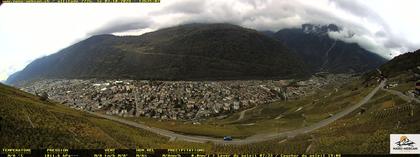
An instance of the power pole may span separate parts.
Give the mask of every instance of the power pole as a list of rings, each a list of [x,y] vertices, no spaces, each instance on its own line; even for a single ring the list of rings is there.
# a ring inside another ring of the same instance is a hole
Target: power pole
[[[415,92],[415,95],[418,96],[420,95],[420,66],[417,66],[416,69],[413,70],[415,81],[416,79],[415,84],[415,90],[414,88]]]
[[[414,115],[414,111],[415,105],[411,104],[410,103],[411,113],[410,111],[410,116],[413,117]]]

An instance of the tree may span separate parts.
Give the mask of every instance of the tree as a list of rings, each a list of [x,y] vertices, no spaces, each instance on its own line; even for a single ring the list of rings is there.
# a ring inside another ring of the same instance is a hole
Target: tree
[[[49,97],[47,92],[43,92],[40,96],[39,94],[40,98],[40,100],[44,101],[48,100],[48,96]]]

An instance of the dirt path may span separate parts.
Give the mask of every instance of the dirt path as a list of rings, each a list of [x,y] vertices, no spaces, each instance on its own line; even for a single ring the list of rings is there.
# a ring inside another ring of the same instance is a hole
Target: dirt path
[[[88,113],[107,119],[111,120],[134,127],[146,130],[164,136],[174,139],[192,142],[203,143],[208,142],[212,142],[216,144],[228,144],[237,145],[248,144],[276,139],[282,137],[292,137],[310,132],[325,126],[349,114],[354,111],[361,106],[368,102],[377,92],[381,88],[385,85],[386,79],[381,83],[359,102],[353,106],[349,107],[338,113],[328,118],[309,126],[289,131],[281,132],[277,132],[265,134],[258,134],[248,137],[244,139],[235,139],[231,141],[225,141],[221,138],[218,138],[203,136],[185,135],[176,133],[171,131],[153,127],[120,118],[108,115],[92,112],[88,112]]]

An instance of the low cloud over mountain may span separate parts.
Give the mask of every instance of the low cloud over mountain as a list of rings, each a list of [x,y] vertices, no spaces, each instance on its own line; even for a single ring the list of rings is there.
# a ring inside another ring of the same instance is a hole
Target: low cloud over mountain
[[[211,0],[206,1],[184,0],[168,3],[159,8],[147,13],[148,21],[144,17],[127,19],[121,22],[116,21],[108,24],[105,28],[101,28],[90,34],[107,33],[114,33],[123,32],[127,30],[141,30],[148,28],[151,30],[188,23],[229,23],[259,30],[267,30],[276,31],[286,28],[298,28],[303,24],[307,23],[324,25],[334,23],[344,28],[342,32],[336,32],[331,36],[346,42],[353,43],[357,43],[364,48],[379,54],[390,59],[390,52],[393,56],[403,52],[416,49],[419,45],[414,44],[405,39],[394,34],[393,30],[381,16],[366,5],[358,1],[351,1],[347,0],[341,1],[333,0],[313,1],[263,0],[245,0],[225,1]],[[351,37],[347,36],[348,33],[354,34]]]
[[[38,58],[55,53],[68,46],[98,34],[131,35],[139,35],[164,28],[190,23],[229,23],[262,31],[276,31],[287,28],[299,28],[306,23],[317,25],[335,24],[342,28],[340,32],[329,32],[330,37],[350,43],[357,43],[363,48],[387,58],[391,58],[405,52],[417,50],[420,46],[420,34],[417,30],[420,26],[420,12],[417,7],[420,6],[420,0],[406,0],[402,2],[375,0],[364,1],[360,0],[318,0],[314,1],[302,0],[231,0],[227,1],[217,0],[166,0],[159,3],[142,3],[132,4],[127,3],[52,5],[35,6],[39,4],[3,4],[0,13],[0,19],[3,23],[0,27],[0,40],[3,44],[0,48],[0,60],[3,64],[0,68],[0,80],[26,66],[28,60],[32,61]]]

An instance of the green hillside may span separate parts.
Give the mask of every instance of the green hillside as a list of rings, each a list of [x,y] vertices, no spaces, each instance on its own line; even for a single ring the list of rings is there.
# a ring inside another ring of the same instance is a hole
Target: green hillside
[[[137,36],[127,36],[97,35],[70,46],[54,54],[40,58],[32,62],[21,71],[14,74],[8,78],[7,83],[12,84],[27,80],[49,78],[88,78],[147,79],[170,80],[208,80],[243,79],[294,78],[300,78],[306,76],[304,64],[294,53],[288,51],[286,47],[275,39],[253,30],[229,24],[189,24],[175,27],[167,28]]]
[[[410,75],[408,79],[412,81],[415,80],[414,74],[413,72],[419,73],[418,72],[420,71],[416,68],[420,65],[420,49],[413,52],[408,52],[395,57],[391,60],[380,66],[378,69],[380,69],[385,77],[398,77],[401,75]],[[367,82],[379,76],[379,73],[375,70],[373,70],[368,73],[367,73],[363,76],[366,81]]]
[[[412,52],[408,52],[398,56],[394,58],[385,64],[383,64],[380,68],[383,72],[385,76],[392,77],[399,75],[399,74],[408,73],[412,70],[415,70],[417,66],[420,66],[420,48],[419,50]]]
[[[239,153],[243,152],[256,153],[260,152],[283,153],[316,153],[320,154],[325,153],[356,154],[389,154],[389,134],[420,134],[420,111],[419,104],[414,102],[408,102],[395,95],[389,93],[385,91],[379,91],[368,103],[362,106],[364,112],[360,109],[322,128],[306,134],[288,138],[282,138],[255,144],[232,146],[216,146],[215,150],[218,152],[230,152]],[[406,82],[406,75],[400,75],[388,79],[392,81],[404,82],[391,89],[406,91],[414,88],[413,82]],[[361,88],[361,91],[370,90],[371,85],[367,88]],[[364,85],[360,82],[354,84],[355,87]],[[371,86],[376,86],[376,83]]]

